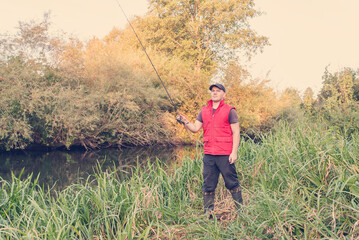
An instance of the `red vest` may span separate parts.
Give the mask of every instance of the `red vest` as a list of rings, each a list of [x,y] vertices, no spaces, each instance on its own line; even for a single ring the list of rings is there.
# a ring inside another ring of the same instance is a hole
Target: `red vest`
[[[202,108],[202,115],[203,127],[204,135],[203,133],[204,149],[204,154],[217,155],[230,155],[232,151],[233,145],[233,135],[231,127],[229,121],[229,113],[231,109],[235,108],[224,103],[224,100],[221,101],[213,116],[213,104],[212,100],[208,101],[208,106]]]

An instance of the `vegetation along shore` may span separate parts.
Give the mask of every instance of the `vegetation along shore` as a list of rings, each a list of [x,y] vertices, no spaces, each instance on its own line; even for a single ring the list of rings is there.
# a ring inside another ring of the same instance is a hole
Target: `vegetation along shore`
[[[252,141],[242,141],[238,153],[239,161],[236,162],[244,193],[244,210],[242,216],[235,215],[233,210],[234,206],[230,194],[225,188],[222,179],[217,192],[216,213],[217,219],[209,220],[202,216],[201,189],[201,153],[194,159],[184,158],[180,163],[164,166],[160,160],[133,168],[130,178],[120,179],[120,167],[103,173],[100,168],[94,181],[84,180],[61,191],[43,189],[34,181],[29,178],[22,180],[14,176],[12,181],[1,181],[0,208],[0,239],[7,239],[137,239],[283,239],[357,239],[359,235],[359,152],[357,147],[359,143],[359,137],[356,133],[349,139],[324,124],[316,124],[308,120],[290,124],[282,121],[273,133],[263,136],[261,144],[257,144]]]

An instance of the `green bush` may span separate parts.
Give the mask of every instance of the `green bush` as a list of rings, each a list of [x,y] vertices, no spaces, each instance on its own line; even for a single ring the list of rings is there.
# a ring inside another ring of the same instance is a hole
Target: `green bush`
[[[88,86],[84,81],[76,85],[69,84],[69,80],[64,78],[61,73],[51,69],[44,71],[35,71],[32,65],[21,61],[3,63],[0,67],[0,74],[3,78],[0,82],[0,148],[8,150],[13,149],[23,149],[32,144],[54,147],[80,145],[86,148],[94,148],[99,146],[124,145],[146,145],[159,142],[164,143],[169,141],[169,134],[161,124],[161,116],[169,106],[163,100],[160,90],[154,87],[151,80],[140,74],[130,73],[123,77],[119,76],[112,80],[111,88],[101,89]]]
[[[347,137],[350,137],[353,133],[358,133],[359,129],[359,116],[358,103],[353,102],[349,105],[335,105],[330,107],[322,108],[317,115],[327,122],[328,126],[329,124],[333,130],[337,131]]]

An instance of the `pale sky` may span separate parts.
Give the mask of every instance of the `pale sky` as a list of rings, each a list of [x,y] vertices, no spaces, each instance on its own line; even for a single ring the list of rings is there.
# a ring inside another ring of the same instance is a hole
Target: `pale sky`
[[[264,48],[264,52],[257,55],[249,62],[241,62],[249,67],[250,71],[254,77],[271,79],[271,86],[280,91],[288,87],[294,88],[302,92],[309,86],[316,92],[320,91],[322,80],[322,76],[327,65],[331,71],[337,71],[344,67],[359,68],[359,34],[357,25],[359,21],[359,0],[255,0],[257,9],[266,13],[252,21],[252,28],[260,34],[269,37],[271,45]],[[146,0],[0,0],[0,34],[13,33],[18,25],[18,21],[41,20],[44,12],[51,11],[52,27],[72,34],[82,40],[86,40],[94,36],[100,38],[108,34],[113,27],[124,28],[126,21],[116,1],[119,1],[129,18],[135,15],[143,16],[147,9],[148,4]]]

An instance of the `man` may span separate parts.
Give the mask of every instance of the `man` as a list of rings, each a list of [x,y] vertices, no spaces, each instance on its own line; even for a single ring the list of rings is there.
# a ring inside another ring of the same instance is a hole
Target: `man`
[[[211,95],[211,99],[206,107],[203,107],[196,120],[195,123],[190,123],[183,115],[178,115],[177,118],[184,123],[191,132],[196,133],[203,127],[204,154],[203,161],[203,192],[204,210],[205,214],[209,214],[210,218],[212,217],[212,212],[214,208],[215,192],[218,183],[219,173],[221,173],[225,182],[225,186],[231,193],[239,214],[240,212],[240,207],[243,202],[242,198],[241,189],[238,179],[234,163],[237,159],[237,150],[239,145],[240,137],[239,120],[235,108],[224,103],[225,89],[223,85],[218,83],[210,86]]]

